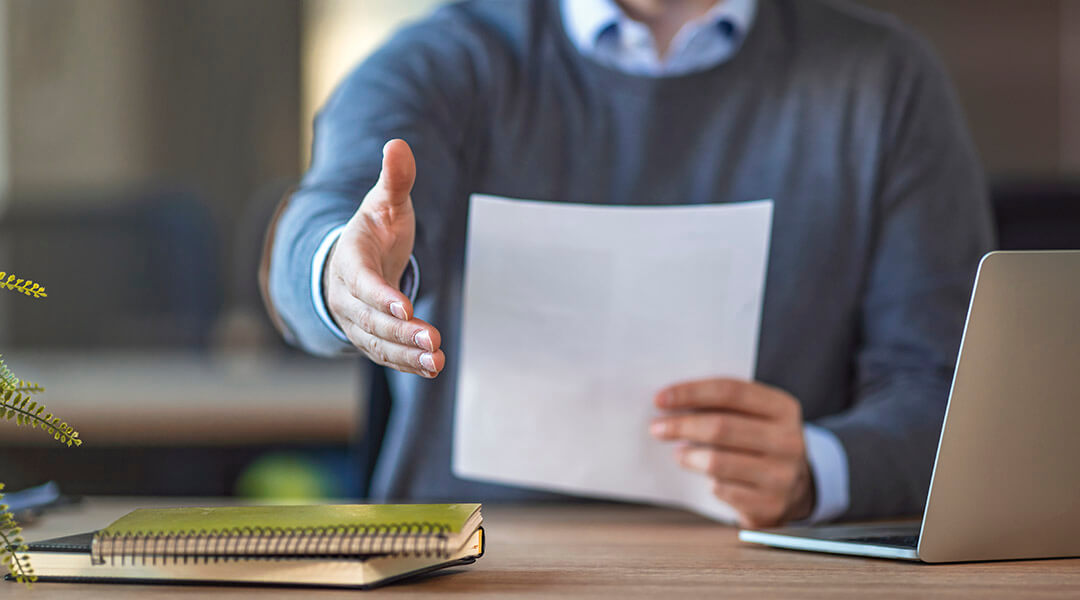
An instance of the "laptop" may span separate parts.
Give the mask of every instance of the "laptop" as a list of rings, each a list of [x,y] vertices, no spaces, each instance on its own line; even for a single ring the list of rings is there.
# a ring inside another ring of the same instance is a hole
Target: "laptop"
[[[1080,251],[992,252],[979,265],[922,521],[815,526],[739,531],[740,540],[782,548],[938,563],[945,562],[1029,559],[1080,556]]]

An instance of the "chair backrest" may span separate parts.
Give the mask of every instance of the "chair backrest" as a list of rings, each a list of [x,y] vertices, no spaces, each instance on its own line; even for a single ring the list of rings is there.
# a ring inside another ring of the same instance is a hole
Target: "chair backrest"
[[[992,192],[1000,248],[1004,250],[1051,250],[1080,249],[1080,182],[1023,182],[1015,181],[994,186]]]
[[[43,283],[49,294],[46,302],[9,302],[7,318],[8,342],[19,347],[78,349],[82,348],[201,347],[207,345],[223,300],[218,233],[212,214],[199,197],[180,189],[153,189],[106,192],[79,192],[79,199],[18,196],[0,220],[0,237],[6,243],[9,263],[0,268]]]

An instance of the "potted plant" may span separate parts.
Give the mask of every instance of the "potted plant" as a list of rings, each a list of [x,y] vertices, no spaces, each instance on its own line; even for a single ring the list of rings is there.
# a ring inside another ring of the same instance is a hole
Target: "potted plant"
[[[67,423],[47,410],[44,404],[36,399],[45,389],[40,385],[19,379],[8,367],[0,354],[0,420],[14,421],[16,425],[39,428],[59,442],[68,446],[80,446],[82,442],[77,431]],[[27,556],[18,554],[27,550],[14,516],[2,502],[4,484],[0,481],[0,559],[15,580],[29,586],[36,579]],[[47,297],[45,288],[38,283],[0,271],[0,288],[20,293],[32,298],[39,299]]]

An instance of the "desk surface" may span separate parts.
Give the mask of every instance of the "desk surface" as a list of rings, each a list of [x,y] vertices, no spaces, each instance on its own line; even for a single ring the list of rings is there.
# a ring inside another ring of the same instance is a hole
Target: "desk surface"
[[[663,509],[620,505],[590,504],[534,506],[485,505],[484,520],[489,536],[487,554],[474,565],[365,593],[365,598],[402,594],[436,598],[445,596],[505,598],[522,597],[708,597],[759,600],[770,597],[886,597],[1005,598],[1080,597],[1080,559],[939,565],[929,565],[775,550],[739,543],[734,530],[686,513]],[[32,591],[8,582],[0,582],[5,597],[34,599],[157,598],[292,598],[301,593],[311,598],[357,598],[355,591],[266,588],[37,583]],[[89,499],[83,508],[55,514],[26,528],[26,538],[34,540],[99,528],[137,506],[209,504],[203,501],[155,499]]]

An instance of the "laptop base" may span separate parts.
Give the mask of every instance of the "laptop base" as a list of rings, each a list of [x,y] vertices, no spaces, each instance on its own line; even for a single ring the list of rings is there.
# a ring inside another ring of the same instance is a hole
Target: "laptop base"
[[[920,560],[917,550],[921,520],[885,524],[879,523],[795,527],[761,530],[741,530],[738,537],[742,541],[787,549],[916,561]]]

